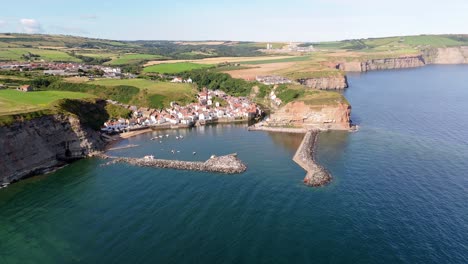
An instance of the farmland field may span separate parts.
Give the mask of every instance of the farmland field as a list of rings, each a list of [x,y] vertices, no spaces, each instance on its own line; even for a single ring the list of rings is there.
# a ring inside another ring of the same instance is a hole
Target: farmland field
[[[309,56],[295,56],[297,57],[279,58],[273,58],[275,57],[266,60],[266,59],[261,60],[247,61],[241,61],[237,63],[250,65],[267,64],[274,63],[293,62],[304,61],[311,60],[311,57]]]
[[[33,111],[42,109],[46,108],[53,102],[57,100],[66,98],[71,99],[79,99],[92,97],[92,95],[82,93],[63,91],[45,91],[23,92],[15,90],[0,90],[0,115],[10,114]]]
[[[121,54],[123,55],[119,55],[112,57],[111,56],[112,60],[106,64],[113,65],[137,64],[144,61],[151,60],[163,59],[164,57],[159,55],[147,54]]]
[[[158,107],[168,106],[171,101],[176,101],[183,104],[192,102],[195,98],[196,90],[195,85],[182,83],[175,83],[154,81],[143,79],[125,79],[121,80],[117,79],[104,79],[88,82],[90,84],[100,85],[109,87],[116,86],[131,86],[139,88],[141,90],[146,90],[148,94],[147,97],[141,100],[148,100],[149,106],[154,107]]]
[[[28,52],[41,56],[37,59],[41,60],[42,59],[48,61],[53,61],[76,62],[80,62],[80,60],[64,52],[56,50],[49,50],[29,48],[0,48],[0,61],[23,61],[22,56],[23,54],[27,54]]]
[[[274,60],[279,59],[294,58],[297,56],[259,56],[255,57],[223,57],[209,58],[194,60],[178,60],[156,61],[151,61],[144,65],[147,66],[162,64],[177,63],[184,62],[188,62],[200,64],[210,64],[212,65],[226,62],[235,63],[251,61]]]
[[[192,70],[196,69],[200,69],[212,67],[211,65],[203,64],[198,64],[187,62],[179,62],[177,63],[166,63],[155,65],[154,65],[144,68],[144,72],[149,73],[161,73],[174,74]]]

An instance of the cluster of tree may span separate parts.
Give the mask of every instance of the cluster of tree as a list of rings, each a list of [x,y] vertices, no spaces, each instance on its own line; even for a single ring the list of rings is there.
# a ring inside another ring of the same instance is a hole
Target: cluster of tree
[[[204,69],[200,69],[198,70],[194,70],[182,73],[181,76],[185,79],[191,78],[198,86],[200,90],[204,87],[214,90],[218,89],[223,91],[231,95],[238,96],[245,96],[249,94],[253,85],[253,84],[244,80],[232,78],[229,74],[216,72]]]
[[[111,58],[107,58],[91,57],[80,55],[74,53],[70,53],[70,55],[81,60],[82,61],[87,64],[94,65],[100,65],[112,60]]]
[[[137,52],[143,53],[156,54],[175,59],[201,59],[211,57],[226,57],[249,56],[257,56],[262,54],[259,50],[260,48],[253,45],[247,45],[250,43],[238,43],[231,45],[219,44],[221,45],[208,45],[204,44],[196,45],[181,45],[181,44],[169,41],[136,41],[131,43],[141,46],[139,47]]]
[[[27,52],[29,53],[24,54],[20,57],[22,57],[22,59],[29,60],[35,60],[41,57],[40,55],[31,53],[32,52]]]

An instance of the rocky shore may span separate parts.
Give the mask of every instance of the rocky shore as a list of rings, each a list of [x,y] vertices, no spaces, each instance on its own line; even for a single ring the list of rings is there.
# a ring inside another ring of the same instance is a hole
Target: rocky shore
[[[113,160],[107,163],[107,165],[118,163],[126,163],[131,165],[144,167],[163,168],[182,170],[200,171],[207,172],[230,174],[238,174],[246,171],[247,167],[237,156],[237,154],[230,154],[223,156],[213,156],[205,162],[196,162],[173,160],[155,159],[151,157],[139,158],[120,157],[112,158]],[[102,158],[111,158],[104,155],[101,155]]]
[[[314,154],[315,147],[319,132],[315,130],[311,130],[306,133],[303,140],[296,153],[293,159],[294,161],[307,171],[307,173],[304,179],[304,184],[310,186],[317,187],[325,185],[331,181],[331,176],[327,170],[322,166],[316,163],[315,159]]]

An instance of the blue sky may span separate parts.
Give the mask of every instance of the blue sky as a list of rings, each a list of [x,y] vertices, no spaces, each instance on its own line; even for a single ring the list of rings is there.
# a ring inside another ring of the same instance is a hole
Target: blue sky
[[[64,34],[111,39],[128,40],[148,39],[153,40],[241,40],[264,41],[319,41],[402,35],[454,33],[468,33],[468,0],[394,0],[390,1],[368,0],[291,0],[284,1],[240,0],[227,2],[210,0],[187,1],[133,0],[120,1],[82,0],[71,1],[63,0],[24,0],[22,1],[6,1],[0,5],[0,32],[15,32]]]

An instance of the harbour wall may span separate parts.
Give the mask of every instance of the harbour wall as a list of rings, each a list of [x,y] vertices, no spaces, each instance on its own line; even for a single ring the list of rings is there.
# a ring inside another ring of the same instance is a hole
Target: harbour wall
[[[317,142],[319,131],[314,130],[310,130],[305,134],[304,138],[295,155],[293,159],[296,163],[302,167],[307,173],[303,181],[305,185],[310,186],[316,187],[323,186],[329,183],[332,178],[329,172],[322,166],[318,164],[315,160],[314,154],[315,148]]]
[[[170,160],[147,158],[136,158],[122,157],[112,158],[113,160],[108,163],[108,165],[116,163],[124,163],[136,166],[146,167],[161,168],[165,168],[181,170],[199,171],[208,172],[228,174],[238,174],[246,171],[247,167],[239,158],[238,160],[237,154],[231,154],[223,156],[213,156],[205,162],[196,162],[188,161]],[[109,157],[103,156],[105,158]]]

